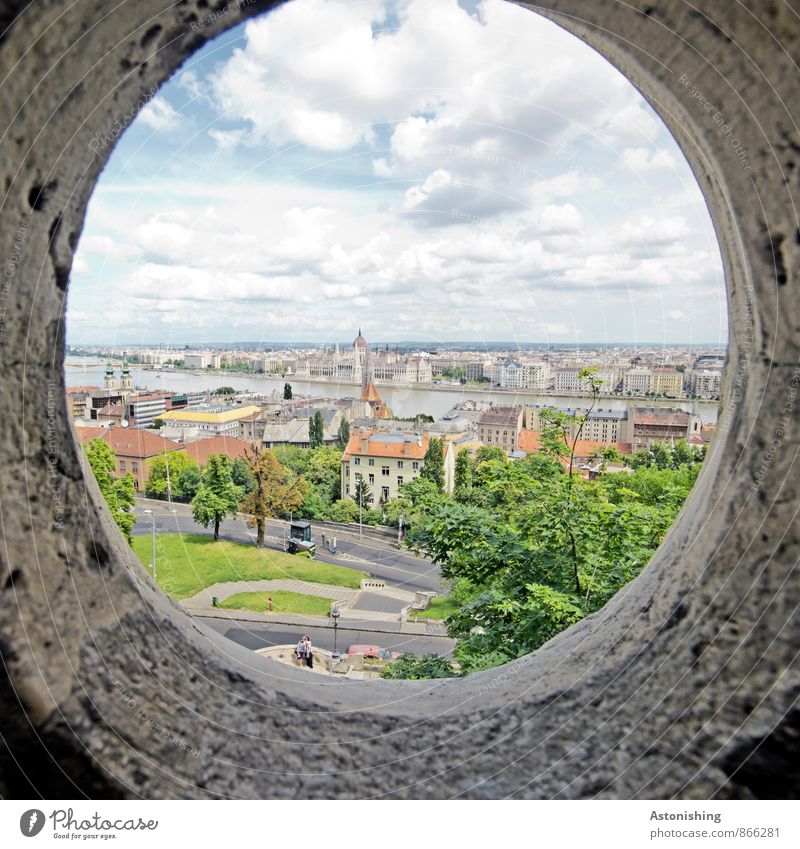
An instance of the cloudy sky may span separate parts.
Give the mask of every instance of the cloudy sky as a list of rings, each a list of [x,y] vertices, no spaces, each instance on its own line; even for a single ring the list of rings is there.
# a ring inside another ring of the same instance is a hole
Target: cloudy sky
[[[628,82],[594,51],[545,19],[502,0],[296,0],[253,20],[205,46],[151,101],[119,142],[93,196],[72,273],[68,311],[69,344],[120,343],[351,341],[359,325],[372,340],[562,342],[723,342],[727,334],[721,260],[709,217],[691,172],[666,128]]]

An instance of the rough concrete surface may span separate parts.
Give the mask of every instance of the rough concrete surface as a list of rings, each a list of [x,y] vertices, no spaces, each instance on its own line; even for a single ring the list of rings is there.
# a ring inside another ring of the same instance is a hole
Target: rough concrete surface
[[[0,409],[5,410],[0,482],[0,700],[3,705],[0,792],[4,797],[283,797],[700,797],[741,798],[798,795],[798,537],[798,398],[800,338],[798,195],[800,77],[792,58],[800,55],[800,4],[793,2],[642,0],[551,0],[536,7],[603,53],[643,92],[671,129],[693,167],[715,222],[728,284],[732,335],[718,438],[700,481],[667,540],[644,573],[601,611],[514,664],[461,681],[308,683],[201,628],[150,584],[101,505],[95,484],[83,478],[68,424],[63,391],[63,309],[72,257],[89,197],[111,148],[92,150],[91,139],[112,129],[207,39],[273,4],[262,2],[238,8],[198,31],[190,25],[215,5],[204,2],[13,2],[0,11],[0,110],[2,114],[0,244],[4,272],[0,350]],[[679,80],[685,73],[720,110],[749,155],[746,169],[731,142]],[[316,713],[314,745],[298,743],[298,711]]]

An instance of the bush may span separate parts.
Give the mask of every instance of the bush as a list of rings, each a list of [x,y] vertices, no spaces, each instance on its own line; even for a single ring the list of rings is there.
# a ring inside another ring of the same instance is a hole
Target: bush
[[[451,663],[441,656],[436,654],[427,654],[419,658],[411,652],[403,655],[397,660],[387,665],[380,677],[388,679],[405,679],[412,680],[457,677]]]

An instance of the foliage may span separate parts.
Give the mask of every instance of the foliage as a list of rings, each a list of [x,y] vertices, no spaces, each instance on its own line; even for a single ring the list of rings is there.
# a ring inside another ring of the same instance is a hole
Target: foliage
[[[201,483],[191,503],[193,519],[203,527],[214,526],[214,539],[218,541],[220,523],[228,515],[235,515],[242,496],[242,490],[235,485],[232,479],[232,463],[227,456],[219,454],[210,454],[202,476]]]
[[[454,496],[456,500],[463,501],[468,499],[473,486],[473,477],[475,465],[468,451],[462,449],[457,455],[455,461],[454,486]]]
[[[352,498],[355,504],[363,508],[367,508],[374,500],[372,492],[364,476],[357,478],[352,494]]]
[[[503,449],[498,446],[482,446],[476,451],[475,462],[476,466],[480,466],[483,462],[495,461],[507,463],[508,459]]]
[[[135,522],[135,517],[132,511],[135,501],[135,482],[133,476],[129,473],[120,478],[115,478],[116,459],[108,444],[102,438],[95,438],[86,445],[85,450],[88,462],[99,488],[115,522],[130,544],[132,540],[131,532]]]
[[[349,423],[346,419],[342,419],[337,432],[337,445],[342,452],[346,448],[350,438],[350,427]]]
[[[320,447],[324,441],[324,421],[321,413],[318,409],[309,419],[309,442],[312,449]]]
[[[146,496],[161,498],[170,495],[184,496],[191,494],[183,491],[180,483],[182,474],[189,468],[199,469],[196,461],[184,451],[174,451],[154,457],[150,464],[150,472],[145,487]]]
[[[452,664],[443,657],[436,654],[426,654],[419,658],[412,653],[406,653],[396,660],[388,664],[380,677],[388,679],[412,679],[446,678],[457,677]]]
[[[383,508],[383,523],[392,527],[398,527],[400,518],[402,516],[405,527],[411,524],[411,516],[413,508],[411,500],[403,496],[390,500],[384,503]]]
[[[418,515],[409,540],[441,566],[443,578],[453,583],[447,601],[451,607],[446,623],[449,634],[457,640],[455,655],[465,673],[505,662],[537,648],[558,632],[600,608],[609,598],[642,570],[662,540],[699,474],[700,462],[682,463],[676,468],[661,468],[654,459],[651,466],[640,463],[633,474],[604,474],[592,480],[565,473],[561,463],[545,452],[512,463],[491,454],[474,466],[471,491],[462,485],[459,492],[471,492],[470,498],[449,498],[437,492],[430,482],[419,479],[402,489]],[[575,422],[562,422],[567,439],[554,432],[553,442],[561,458],[573,448]]]
[[[704,460],[707,450],[706,446],[691,446],[683,439],[671,446],[661,443],[654,443],[647,449],[636,454],[629,463],[633,468],[654,467],[661,469],[678,469],[683,466],[701,465]]]
[[[350,499],[343,499],[333,502],[327,512],[328,519],[333,522],[350,523],[357,521],[359,512],[357,503]]]
[[[354,569],[298,557],[271,549],[258,549],[250,544],[221,539],[217,542],[208,534],[178,534],[170,533],[157,535],[157,570],[158,582],[163,589],[178,600],[187,598],[216,583],[278,579],[292,579],[357,589],[365,573]],[[143,563],[149,562],[151,555],[151,540],[149,535],[133,537],[133,550]]]
[[[244,495],[248,495],[252,491],[255,486],[253,475],[245,458],[239,457],[232,462],[231,475],[234,484],[242,489]]]
[[[290,383],[287,382],[284,384],[283,395],[284,400],[292,400],[293,396],[292,387]]]
[[[222,386],[214,390],[212,394],[219,395],[235,395],[235,388],[228,386]]]
[[[426,451],[420,477],[428,480],[435,484],[437,488],[441,493],[444,489],[444,448],[442,439],[437,437],[430,438],[428,447]]]
[[[307,449],[291,445],[281,445],[271,449],[276,459],[284,466],[290,469],[297,475],[304,475],[308,466],[311,456],[311,452]]]
[[[202,481],[202,477],[199,467],[195,464],[186,467],[180,474],[178,481],[178,490],[181,495],[190,499],[194,497]]]
[[[241,510],[248,515],[248,525],[256,528],[256,547],[263,547],[267,519],[273,516],[290,513],[302,504],[308,489],[304,479],[295,475],[279,463],[272,451],[255,445],[245,456],[249,472],[253,480],[253,488],[241,501]]]

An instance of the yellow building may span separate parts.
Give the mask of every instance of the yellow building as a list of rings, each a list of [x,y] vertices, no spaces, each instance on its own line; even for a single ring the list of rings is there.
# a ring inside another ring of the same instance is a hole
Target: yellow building
[[[673,368],[652,368],[651,391],[656,394],[672,397],[680,397],[683,392],[683,374]]]
[[[171,410],[159,415],[158,419],[171,429],[177,429],[196,430],[201,437],[224,436],[239,437],[239,421],[261,411],[257,405],[241,405],[233,406],[222,404],[208,404],[184,409]]]

